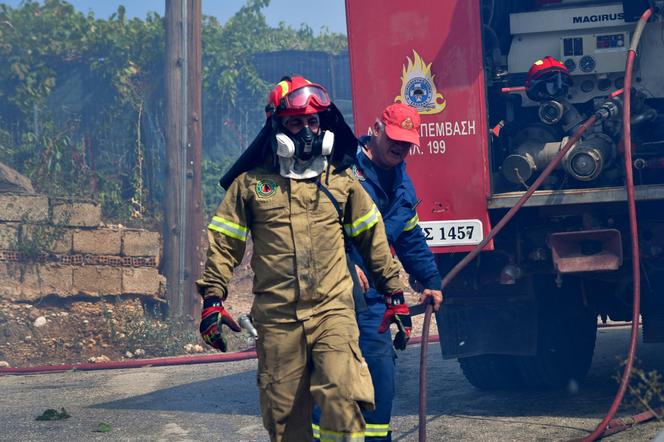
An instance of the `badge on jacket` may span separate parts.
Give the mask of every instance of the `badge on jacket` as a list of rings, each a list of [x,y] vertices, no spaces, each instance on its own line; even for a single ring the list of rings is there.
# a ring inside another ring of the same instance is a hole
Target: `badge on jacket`
[[[273,196],[276,192],[278,186],[275,181],[268,179],[264,180],[258,180],[256,184],[256,193],[259,198],[268,198]]]
[[[354,175],[357,179],[361,181],[365,181],[366,179],[361,169],[358,168],[357,165],[354,164],[352,167],[352,171]]]

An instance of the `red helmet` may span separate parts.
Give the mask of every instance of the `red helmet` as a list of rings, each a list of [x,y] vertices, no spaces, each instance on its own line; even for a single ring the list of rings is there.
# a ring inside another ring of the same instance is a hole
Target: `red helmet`
[[[284,77],[273,89],[268,96],[268,103],[266,107],[266,113],[268,117],[272,116],[276,111],[276,115],[281,116],[306,115],[320,112],[327,109],[331,103],[330,98],[325,88],[319,84],[313,83],[300,76]]]
[[[573,83],[572,78],[566,66],[556,59],[550,56],[547,56],[542,59],[536,61],[531,67],[528,72],[525,84],[526,93],[529,98],[535,101],[542,101],[560,97],[566,94],[569,87]]]

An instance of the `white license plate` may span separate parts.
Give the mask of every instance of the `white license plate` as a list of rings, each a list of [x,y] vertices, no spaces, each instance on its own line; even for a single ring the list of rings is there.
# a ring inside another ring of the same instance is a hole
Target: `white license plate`
[[[455,220],[451,221],[434,221],[420,222],[419,224],[422,229],[426,239],[427,243],[430,247],[441,246],[475,245],[480,243],[484,237],[482,224],[480,220]]]

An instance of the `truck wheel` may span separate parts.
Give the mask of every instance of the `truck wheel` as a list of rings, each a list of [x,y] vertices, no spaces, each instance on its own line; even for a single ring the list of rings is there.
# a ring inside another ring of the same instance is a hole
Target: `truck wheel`
[[[515,363],[515,356],[505,355],[490,354],[461,358],[459,358],[459,363],[464,375],[471,384],[477,388],[485,390],[492,390],[517,388],[523,385],[523,381]]]
[[[538,347],[537,354],[533,356],[522,356],[516,357],[516,364],[526,387],[533,388],[556,388],[568,386],[572,382],[580,383],[585,377],[591,365],[595,344],[597,328],[597,317],[580,306],[571,311],[554,310],[540,315],[538,329]]]

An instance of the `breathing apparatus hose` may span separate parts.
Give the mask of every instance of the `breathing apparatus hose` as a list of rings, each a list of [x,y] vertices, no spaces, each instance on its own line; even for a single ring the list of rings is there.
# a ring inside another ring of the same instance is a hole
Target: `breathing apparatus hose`
[[[653,10],[649,8],[642,16],[637,25],[627,57],[625,77],[623,118],[624,132],[626,183],[632,244],[632,259],[634,299],[632,323],[632,333],[627,361],[618,392],[607,415],[592,434],[583,439],[583,442],[595,441],[601,435],[609,424],[622,400],[629,380],[636,350],[640,310],[640,271],[637,222],[632,168],[631,147],[630,103],[632,70],[637,47],[644,27]],[[552,172],[568,152],[587,130],[602,116],[596,113],[582,124],[517,202],[499,221],[483,240],[445,275],[441,283],[443,293],[449,284],[483,249],[505,226]],[[420,364],[420,379],[419,392],[420,396],[419,423],[419,442],[426,442],[426,369],[428,345],[424,344],[428,341],[432,304],[425,307]]]

